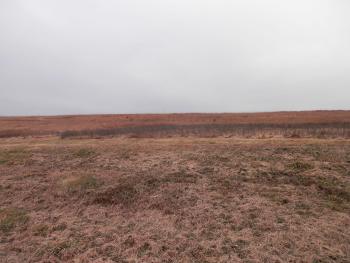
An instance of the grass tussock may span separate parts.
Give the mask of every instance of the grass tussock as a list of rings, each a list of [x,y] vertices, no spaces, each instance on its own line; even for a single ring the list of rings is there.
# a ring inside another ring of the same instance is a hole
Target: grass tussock
[[[189,207],[193,208],[197,204],[198,198],[196,195],[189,194],[189,193],[179,186],[165,189],[159,194],[158,198],[149,203],[149,208],[153,209],[158,210],[167,215],[176,214],[180,213],[180,211],[185,209]]]
[[[52,231],[54,232],[56,231],[61,232],[67,229],[68,226],[67,225],[64,221],[63,223],[60,223],[52,227]]]
[[[332,209],[338,211],[343,211],[350,210],[350,184],[341,182],[338,180],[327,178],[319,178],[316,183],[318,189],[324,198],[326,202],[326,205]]]
[[[50,229],[48,225],[44,224],[38,224],[33,227],[33,232],[34,236],[38,236],[45,237],[48,235]]]
[[[25,162],[25,160],[29,158],[31,153],[26,150],[21,148],[17,148],[9,150],[0,152],[0,165],[3,164],[11,165],[14,164],[21,164]]]
[[[147,208],[159,210],[167,214],[171,214],[178,210],[195,204],[197,200],[195,196],[188,196],[188,193],[183,189],[186,185],[195,183],[197,181],[197,177],[183,170],[166,174],[162,176],[157,176],[153,174],[147,174],[131,176],[121,179],[116,184],[95,193],[92,203],[105,206],[108,205],[118,205],[123,208],[142,209],[147,209]]]
[[[289,168],[294,171],[301,172],[302,172],[313,169],[313,165],[312,165],[309,163],[299,161],[295,161],[297,162],[294,162],[288,165],[288,169]]]
[[[61,242],[51,246],[49,249],[49,253],[56,257],[60,259],[62,259],[62,257],[65,252],[66,251],[72,247],[72,246],[71,242],[67,241],[62,241],[64,242]]]
[[[197,180],[197,175],[188,172],[184,170],[182,170],[168,174],[165,178],[162,179],[163,182],[176,183],[195,183]]]
[[[65,240],[67,241],[54,242],[48,243],[50,244],[45,245],[36,251],[35,255],[37,258],[41,258],[45,255],[52,258],[53,257],[65,262],[70,259],[71,259],[78,246],[77,242],[73,240]]]
[[[99,182],[98,181],[94,176],[88,175],[80,175],[82,176],[77,176],[69,177],[65,179],[62,180],[61,184],[64,190],[68,192],[82,192],[91,189],[95,189],[99,186]]]
[[[113,187],[109,188],[105,190],[102,192],[96,193],[96,195],[94,199],[94,203],[104,205],[108,205],[117,204],[126,207],[130,206],[136,199],[138,195],[138,193],[134,185],[133,185],[129,183],[123,183]]]
[[[87,158],[91,157],[95,155],[95,152],[91,149],[85,148],[81,148],[83,149],[80,149],[74,152],[73,155],[76,158]]]
[[[321,198],[323,204],[335,210],[341,211],[345,211],[350,209],[350,185],[347,181],[343,181],[333,177],[315,176],[305,175],[301,173],[294,173],[278,171],[270,170],[272,171],[259,173],[253,177],[247,178],[243,181],[252,182],[258,184],[265,184],[270,186],[291,185],[296,187],[300,187],[309,188],[314,187]]]
[[[9,232],[13,230],[17,227],[25,226],[28,221],[29,221],[29,217],[25,211],[25,210],[17,208],[12,207],[12,208],[1,209],[0,212],[0,231],[5,232]]]

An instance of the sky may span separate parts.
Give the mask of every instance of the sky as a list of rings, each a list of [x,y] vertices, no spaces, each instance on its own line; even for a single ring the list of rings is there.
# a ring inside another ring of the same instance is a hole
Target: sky
[[[117,0],[0,0],[0,115],[41,115],[119,113],[223,112],[244,112],[331,109],[350,109],[350,0]]]

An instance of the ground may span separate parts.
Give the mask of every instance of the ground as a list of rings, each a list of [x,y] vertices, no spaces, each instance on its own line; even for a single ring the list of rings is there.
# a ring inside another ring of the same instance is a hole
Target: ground
[[[267,125],[278,124],[291,125],[296,124],[308,126],[310,124],[346,124],[349,130],[350,116],[350,111],[343,110],[341,111],[312,111],[290,112],[247,113],[196,113],[174,114],[132,114],[88,115],[54,116],[9,117],[0,117],[0,138],[3,137],[37,135],[54,135],[61,132],[68,131],[75,131],[118,128],[139,126],[138,127],[166,125],[203,125],[248,124],[253,125],[262,124]]]
[[[147,139],[119,138],[89,139],[62,139],[52,136],[38,138],[0,138],[0,262],[350,262],[350,139],[344,139],[280,138],[260,139],[226,138],[169,138]]]

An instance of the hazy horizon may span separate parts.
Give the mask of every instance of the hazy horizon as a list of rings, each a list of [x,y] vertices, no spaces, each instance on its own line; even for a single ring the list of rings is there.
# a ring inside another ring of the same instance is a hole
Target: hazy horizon
[[[345,0],[308,0],[304,1],[252,0],[185,1],[161,0],[100,1],[32,0],[0,1],[0,116],[103,114],[148,113],[237,113],[314,110],[350,110],[350,2]]]

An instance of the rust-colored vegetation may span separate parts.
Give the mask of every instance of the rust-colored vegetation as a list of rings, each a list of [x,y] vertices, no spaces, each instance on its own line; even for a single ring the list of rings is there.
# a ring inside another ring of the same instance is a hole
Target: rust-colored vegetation
[[[253,137],[280,136],[295,138],[306,137],[317,137],[321,138],[332,137],[350,137],[350,111],[312,111],[308,112],[284,112],[262,113],[233,113],[211,114],[149,114],[99,115],[32,117],[0,117],[0,138],[51,135],[58,135],[63,138],[74,137],[93,137],[118,136],[125,135],[132,138],[153,137],[195,136],[204,137],[227,136]]]
[[[0,139],[0,262],[236,262],[350,262],[350,140],[345,136],[348,131],[349,112],[313,112],[309,113],[240,114],[229,114],[147,115],[45,117],[2,119],[0,123],[13,122],[5,130],[23,128],[30,131],[30,137],[8,137]],[[67,129],[78,133],[63,139],[59,136]],[[83,134],[85,129],[93,131],[92,135]],[[216,122],[208,123],[214,115]],[[95,133],[101,129],[107,134]]]

